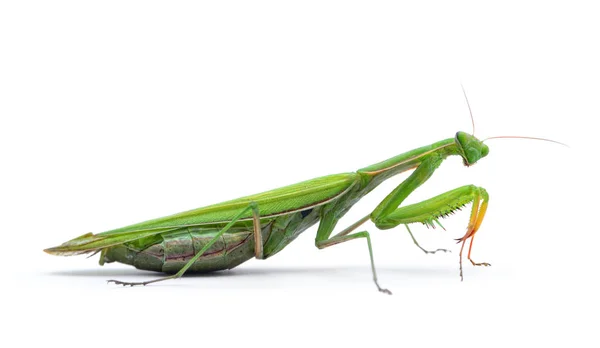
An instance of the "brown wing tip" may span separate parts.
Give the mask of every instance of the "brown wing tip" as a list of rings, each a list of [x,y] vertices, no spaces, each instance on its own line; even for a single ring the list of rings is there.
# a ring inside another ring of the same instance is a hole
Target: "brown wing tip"
[[[43,251],[51,255],[55,255],[66,256],[84,254],[94,250],[81,250],[82,248],[77,247],[84,244],[86,239],[94,236],[94,233],[89,232],[66,242],[58,246],[45,249]],[[78,249],[80,250],[73,250]]]
[[[54,249],[56,248],[46,248],[48,249],[44,249],[43,251],[49,254],[54,255],[55,253]]]
[[[65,255],[70,255],[70,253],[66,251],[60,247],[51,247],[53,248],[49,248],[42,250],[47,253],[47,254],[60,256],[62,255],[67,256]]]
[[[47,253],[47,254],[59,256],[68,256],[84,254],[91,252],[92,250],[77,251],[69,249],[68,247],[60,246],[56,246],[58,247],[53,247],[42,250]]]

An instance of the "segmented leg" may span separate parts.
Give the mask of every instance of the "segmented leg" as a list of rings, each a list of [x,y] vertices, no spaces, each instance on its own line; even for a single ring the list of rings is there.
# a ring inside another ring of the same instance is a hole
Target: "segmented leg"
[[[218,239],[226,232],[245,214],[250,210],[253,210],[254,228],[257,229],[257,225],[260,230],[260,222],[258,219],[258,206],[253,202],[241,211],[224,227],[191,259],[185,264],[183,268],[179,270],[176,274],[144,282],[126,282],[115,280],[109,280],[106,282],[126,286],[147,285],[153,283],[167,280],[180,278]],[[262,247],[259,251],[262,257]],[[258,233],[260,236],[260,231]]]
[[[327,247],[349,241],[354,239],[361,238],[366,238],[369,252],[372,272],[373,280],[379,291],[388,294],[392,294],[390,290],[382,288],[379,284],[377,278],[376,270],[375,269],[374,260],[371,241],[369,233],[366,231],[359,232],[347,235],[338,235],[326,240],[322,241],[317,241],[316,245],[319,249],[323,249]]]
[[[475,237],[474,234],[471,238],[470,246],[469,247],[468,258],[474,266],[491,266],[491,264],[486,262],[477,263],[472,260],[471,257],[471,250],[473,245],[474,237]]]
[[[434,251],[430,251],[425,249],[419,245],[412,233],[408,225],[406,223],[405,226],[407,229],[411,238],[416,246],[421,249],[421,250],[427,254],[434,254],[439,251],[446,252],[451,252],[450,250],[438,248],[438,249]]]
[[[378,290],[383,293],[392,294],[389,290],[381,287],[378,282],[374,261],[371,241],[369,233],[366,231],[358,232],[353,234],[349,234],[370,219],[369,215],[362,218],[331,238],[330,236],[334,229],[338,219],[335,214],[328,214],[322,218],[317,233],[315,244],[319,249],[322,249],[351,240],[359,238],[366,238],[369,252],[373,280]]]

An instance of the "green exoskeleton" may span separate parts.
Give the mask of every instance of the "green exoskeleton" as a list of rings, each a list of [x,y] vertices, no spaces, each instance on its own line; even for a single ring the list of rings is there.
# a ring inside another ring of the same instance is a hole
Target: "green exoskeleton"
[[[314,179],[270,191],[164,217],[97,234],[88,233],[45,251],[55,255],[70,255],[100,252],[100,264],[107,262],[118,262],[134,266],[139,269],[169,273],[173,275],[154,280],[137,283],[110,281],[122,285],[145,285],[153,282],[180,277],[186,272],[208,272],[233,268],[253,257],[265,259],[279,252],[307,228],[319,222],[315,244],[321,249],[359,238],[365,238],[370,256],[373,279],[380,292],[391,293],[378,285],[369,231],[355,231],[370,219],[378,229],[389,229],[404,224],[412,236],[408,223],[422,223],[428,225],[440,224],[438,220],[472,201],[471,214],[466,233],[459,240],[462,244],[460,251],[460,274],[462,280],[462,254],[466,241],[470,240],[468,258],[473,265],[490,265],[474,262],[470,256],[474,237],[484,219],[489,197],[485,189],[471,185],[463,186],[415,204],[401,206],[404,200],[417,188],[425,182],[448,156],[460,156],[467,167],[489,154],[488,146],[473,136],[459,131],[454,137],[421,147],[351,173],[335,174]],[[413,169],[413,173],[393,190],[372,212],[336,234],[332,235],[338,221],[355,203],[385,180],[399,173]]]

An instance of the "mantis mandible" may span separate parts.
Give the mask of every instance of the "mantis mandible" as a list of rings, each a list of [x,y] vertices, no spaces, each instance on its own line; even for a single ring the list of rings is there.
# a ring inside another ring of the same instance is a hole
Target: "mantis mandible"
[[[393,228],[403,224],[416,245],[428,254],[446,250],[427,251],[418,244],[407,224],[422,223],[430,226],[441,225],[439,219],[472,202],[472,207],[466,233],[457,240],[461,245],[459,257],[460,276],[463,280],[462,254],[466,243],[470,239],[467,258],[475,266],[489,266],[489,263],[472,261],[471,254],[474,238],[482,223],[488,206],[489,196],[484,188],[471,185],[459,187],[418,203],[402,206],[403,202],[413,191],[426,182],[448,156],[461,156],[466,167],[476,163],[490,152],[488,146],[472,135],[459,131],[452,137],[404,153],[353,172],[325,176],[269,191],[160,218],[96,234],[89,233],[43,251],[55,255],[71,255],[100,252],[100,264],[107,262],[118,262],[134,266],[139,269],[170,273],[165,277],[143,282],[108,281],[123,285],[145,285],[163,280],[179,278],[186,272],[209,272],[233,268],[252,258],[265,259],[275,255],[308,228],[319,222],[315,243],[317,248],[322,249],[356,239],[365,239],[368,249],[373,280],[379,291],[390,294],[389,290],[382,288],[378,283],[369,231],[356,231],[361,225],[370,220],[381,230]],[[410,176],[400,184],[369,214],[332,236],[338,221],[355,203],[385,180],[408,170],[414,170]],[[518,137],[550,141],[542,138]],[[486,139],[512,137],[505,136]]]

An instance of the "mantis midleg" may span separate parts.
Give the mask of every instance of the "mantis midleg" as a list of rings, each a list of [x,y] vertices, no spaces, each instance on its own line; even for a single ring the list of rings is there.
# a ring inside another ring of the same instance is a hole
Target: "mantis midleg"
[[[418,243],[408,225],[409,224],[405,224],[405,226],[414,244],[426,254],[434,254],[439,251],[446,252],[451,252],[450,250],[439,248],[433,251],[427,250],[420,246],[420,244]],[[445,230],[445,228],[438,222],[440,221],[435,220],[437,224]]]

